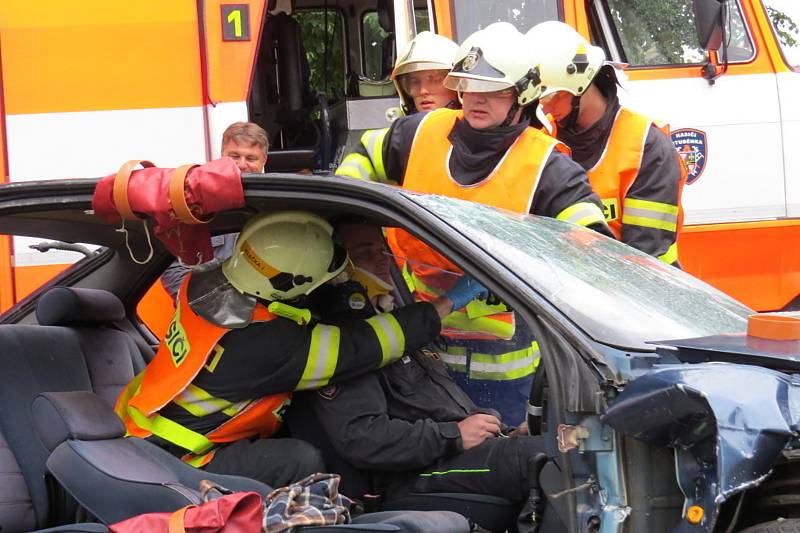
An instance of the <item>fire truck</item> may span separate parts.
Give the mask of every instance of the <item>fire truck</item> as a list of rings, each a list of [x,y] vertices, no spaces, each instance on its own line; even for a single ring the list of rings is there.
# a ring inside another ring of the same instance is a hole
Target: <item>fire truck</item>
[[[793,0],[668,0],[653,2],[626,0],[263,0],[140,0],[136,2],[5,0],[0,5],[0,182],[103,176],[112,173],[126,160],[143,157],[165,168],[219,157],[221,133],[233,121],[250,120],[263,125],[271,138],[267,171],[330,171],[366,130],[387,125],[387,110],[398,105],[388,76],[396,53],[419,31],[430,29],[458,41],[494,21],[507,20],[523,31],[544,20],[563,20],[605,49],[609,60],[624,66],[623,103],[671,125],[673,142],[690,171],[683,198],[685,225],[678,244],[684,269],[758,310],[792,309],[800,303],[800,105],[800,5]],[[0,312],[8,308],[82,256],[73,247],[0,236]],[[141,315],[156,314],[170,301],[156,285],[140,307]]]

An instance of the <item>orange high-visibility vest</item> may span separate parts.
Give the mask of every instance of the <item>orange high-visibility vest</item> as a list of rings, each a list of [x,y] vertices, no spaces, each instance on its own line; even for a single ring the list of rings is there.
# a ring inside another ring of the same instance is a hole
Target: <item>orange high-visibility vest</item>
[[[597,162],[587,173],[591,186],[603,203],[604,213],[607,222],[617,239],[621,239],[621,234],[624,199],[640,171],[646,139],[653,121],[646,117],[623,107],[620,107],[611,129],[603,154]],[[679,199],[686,179],[686,169],[676,150],[676,155],[681,171],[681,180],[679,186]],[[683,218],[683,212],[679,202],[678,221],[677,227],[680,231]],[[665,133],[669,137],[668,127]]]
[[[464,118],[461,110],[440,109],[428,114],[421,122],[415,135],[403,181],[403,188],[424,193],[443,195],[507,209],[528,214],[543,169],[552,151],[568,152],[566,146],[548,135],[529,127],[518,137],[494,169],[480,182],[469,185],[461,185],[450,176],[449,165],[452,148],[448,136],[458,119]],[[433,300],[451,288],[461,271],[449,261],[420,241],[403,230],[389,227],[386,237],[395,255],[408,260],[407,267],[414,279],[415,291],[422,300]],[[478,320],[470,322],[480,330],[464,331],[467,321],[455,315],[452,331],[447,326],[448,319],[443,322],[443,331],[452,335],[463,333],[470,337],[482,337],[481,333],[496,332],[487,337],[507,337],[513,334],[513,315],[509,312],[489,314],[489,310],[469,316]],[[496,333],[507,329],[510,335]],[[463,315],[469,311],[459,311]]]
[[[282,410],[291,400],[291,393],[282,393],[234,404],[215,398],[199,398],[207,404],[220,404],[218,409],[231,417],[208,433],[200,434],[163,417],[157,411],[183,394],[207,362],[222,336],[230,330],[207,321],[190,308],[186,295],[191,274],[181,284],[176,312],[154,358],[143,371],[130,382],[119,396],[115,409],[126,425],[128,435],[144,438],[154,434],[163,439],[187,450],[184,460],[199,467],[211,460],[215,443],[231,442],[256,435],[267,438],[279,430],[282,420]],[[258,303],[252,314],[252,321],[269,321],[277,317]]]

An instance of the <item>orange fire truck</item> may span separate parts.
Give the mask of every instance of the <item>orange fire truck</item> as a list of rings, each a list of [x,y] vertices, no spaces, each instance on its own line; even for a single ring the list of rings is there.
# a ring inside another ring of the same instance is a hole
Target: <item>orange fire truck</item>
[[[365,129],[386,126],[386,110],[398,105],[388,75],[395,53],[417,32],[428,28],[458,40],[496,20],[508,20],[524,31],[544,20],[563,19],[605,49],[610,60],[626,64],[623,102],[671,125],[673,140],[691,172],[684,191],[685,225],[679,246],[683,268],[758,310],[775,310],[797,305],[800,292],[800,150],[800,93],[800,4],[793,0],[669,0],[654,2],[623,0],[337,0],[251,0],[105,1],[5,0],[0,5],[0,182],[99,176],[111,173],[125,160],[144,157],[166,167],[218,157],[221,133],[230,122],[251,119],[268,129],[271,145],[268,170],[331,169]],[[57,246],[40,253],[26,237],[0,237],[0,311],[5,310],[82,255]],[[721,50],[703,50],[696,29],[707,32],[724,30]],[[144,315],[169,302],[156,286],[140,311]],[[704,5],[716,14],[710,19],[694,15]]]

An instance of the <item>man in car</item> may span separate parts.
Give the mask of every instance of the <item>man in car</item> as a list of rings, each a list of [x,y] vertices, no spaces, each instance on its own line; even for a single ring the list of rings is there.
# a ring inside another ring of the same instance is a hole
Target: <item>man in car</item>
[[[128,435],[149,438],[190,463],[213,472],[252,477],[273,486],[282,486],[324,468],[317,452],[301,442],[284,439],[269,439],[281,425],[283,412],[294,390],[311,390],[361,375],[400,358],[405,350],[423,347],[440,333],[440,318],[478,294],[478,289],[464,287],[431,304],[421,303],[363,320],[335,326],[313,320],[302,299],[322,285],[340,274],[348,262],[346,251],[332,243],[332,228],[324,219],[307,212],[291,211],[253,217],[239,234],[232,256],[221,265],[209,265],[192,271],[181,284],[175,315],[153,361],[122,390],[115,409],[126,425]]]
[[[324,437],[347,462],[358,468],[371,470],[378,493],[390,499],[411,492],[461,492],[496,495],[519,502],[528,494],[527,459],[543,450],[540,438],[524,437],[508,438],[501,434],[502,425],[496,412],[490,409],[479,409],[449,376],[442,362],[429,351],[422,349],[407,349],[403,357],[377,371],[301,396],[298,401],[308,403],[317,416]],[[376,316],[379,307],[392,308],[390,266],[380,227],[358,220],[349,220],[336,225],[336,238],[347,250],[357,268],[347,281],[328,285],[316,293],[317,306],[324,321],[334,323]]]
[[[607,221],[618,239],[669,264],[679,267],[677,241],[681,217],[681,192],[685,179],[684,168],[669,137],[651,120],[621,105],[617,96],[618,81],[613,67],[605,63],[605,55],[602,49],[592,45],[572,27],[557,21],[548,21],[535,26],[526,34],[537,60],[544,89],[540,101],[543,110],[556,120],[556,137],[571,148],[573,158],[586,170],[592,187],[602,200]]]
[[[221,151],[221,156],[232,158],[242,173],[262,173],[268,157],[268,138],[264,129],[252,122],[234,122],[223,133]],[[176,260],[166,269],[161,278],[162,287],[174,300],[182,281],[190,269]],[[212,237],[212,247],[215,261],[220,262],[226,259],[231,255],[237,234],[216,235]]]
[[[428,31],[422,31],[412,40],[398,57],[391,74],[400,101],[403,114],[408,115],[423,111],[430,111],[441,108],[459,108],[457,93],[443,86],[443,82],[452,65],[458,45],[449,39]],[[355,150],[344,158],[334,174],[344,176],[374,181],[387,182],[386,174],[381,162],[380,154],[388,128],[365,131]]]
[[[392,123],[384,141],[378,165],[385,169],[387,178],[410,190],[459,198],[524,213],[530,213],[570,221],[610,235],[599,200],[590,187],[584,170],[567,156],[565,145],[530,126],[527,115],[541,90],[536,62],[523,35],[509,23],[496,23],[469,36],[461,46],[443,85],[459,93],[463,110],[442,109],[401,118]],[[463,311],[454,313],[443,320],[444,347],[439,351],[458,382],[478,404],[490,403],[498,408],[507,424],[516,425],[522,421],[533,372],[538,364],[538,347],[530,332],[505,305],[473,302]],[[416,298],[426,300],[438,297],[454,283],[457,267],[402,230],[390,230],[387,237],[396,256],[408,260],[408,273]]]

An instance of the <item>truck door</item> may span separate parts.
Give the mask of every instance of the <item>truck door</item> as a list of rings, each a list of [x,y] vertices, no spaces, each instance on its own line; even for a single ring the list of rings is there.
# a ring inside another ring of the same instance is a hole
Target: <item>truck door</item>
[[[758,310],[782,309],[800,293],[800,253],[784,246],[786,241],[800,237],[800,226],[788,219],[792,191],[786,162],[793,150],[784,135],[786,112],[781,94],[787,92],[776,74],[774,54],[777,48],[765,23],[762,5],[751,0],[726,1],[724,43],[719,52],[719,60],[709,65],[709,54],[700,48],[697,37],[692,0],[672,0],[656,3],[623,0],[591,0],[586,6],[593,39],[604,45],[610,58],[627,64],[628,91],[620,91],[622,103],[671,125],[673,142],[687,165],[689,174],[683,196],[686,224],[679,240],[680,260],[686,270]]]
[[[697,43],[691,0],[670,0],[658,4],[625,0],[595,0],[590,4],[591,16],[600,24],[596,28],[612,59],[631,65],[626,71],[630,81],[630,91],[621,93],[624,103],[650,116],[669,122],[678,150],[693,155],[686,158],[690,171],[683,199],[687,224],[761,220],[786,216],[779,100],[776,79],[762,40],[751,32],[753,12],[743,12],[740,1],[729,1],[728,70],[711,84],[702,74],[702,66],[708,58]],[[757,176],[758,188],[752,186]]]
[[[767,20],[763,27],[769,26],[777,48],[774,52],[778,91],[780,96],[785,171],[786,175],[787,214],[792,217],[800,217],[800,154],[796,151],[800,143],[800,102],[797,97],[800,92],[800,3],[792,0],[763,0],[764,13],[758,13]]]

